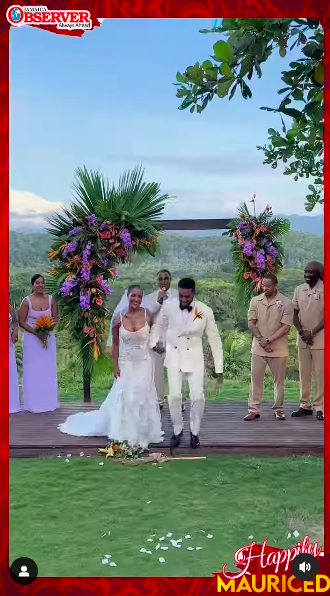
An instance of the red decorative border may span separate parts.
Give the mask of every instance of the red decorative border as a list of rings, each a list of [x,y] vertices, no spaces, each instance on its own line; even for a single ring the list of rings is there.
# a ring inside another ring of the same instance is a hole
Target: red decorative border
[[[94,578],[38,578],[31,586],[20,587],[11,580],[8,568],[9,549],[8,514],[9,495],[8,484],[9,437],[8,432],[8,335],[4,331],[1,335],[0,350],[0,510],[0,583],[0,594],[61,594],[85,596],[111,594],[116,596],[148,594],[153,596],[167,594],[186,596],[194,594],[216,594],[216,578],[124,578],[120,579]],[[325,29],[325,68],[326,72],[325,111],[325,179],[330,181],[330,168],[328,152],[330,133],[330,92],[329,88],[330,68],[330,36],[329,3],[324,0],[235,0],[218,2],[214,0],[205,0],[201,2],[194,0],[117,0],[98,2],[90,0],[48,0],[44,2],[20,2],[21,5],[44,4],[50,9],[86,9],[90,11],[94,26],[99,26],[96,17],[121,18],[174,18],[255,17],[308,17],[320,19]],[[8,179],[9,155],[9,26],[5,15],[7,8],[16,2],[8,2],[3,6],[0,17],[0,95],[1,99],[0,134],[0,237],[2,241],[1,251],[0,294],[3,300],[1,330],[7,330],[8,262],[8,209],[9,187]],[[329,468],[330,422],[326,412],[325,433],[325,503],[330,500],[330,472]],[[330,248],[330,216],[326,208],[325,213],[325,229],[326,281],[328,277],[328,252]],[[325,509],[325,551],[330,553],[330,506]],[[330,325],[330,300],[326,291],[325,329]],[[78,34],[44,26],[49,31],[56,34]],[[326,372],[326,397],[330,375]],[[223,563],[231,563],[226,561],[219,561],[219,572]],[[330,199],[326,191],[326,204]],[[326,355],[330,352],[327,346]]]

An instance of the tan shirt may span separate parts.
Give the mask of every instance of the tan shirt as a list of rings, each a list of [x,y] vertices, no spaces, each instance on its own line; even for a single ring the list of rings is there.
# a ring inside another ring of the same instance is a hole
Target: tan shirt
[[[324,286],[323,281],[319,280],[313,289],[306,283],[299,286],[295,289],[293,300],[293,305],[295,310],[299,311],[299,321],[304,329],[310,331],[318,325],[322,320],[324,316]],[[313,337],[313,345],[310,345],[311,349],[324,349],[324,328]],[[298,334],[298,345],[303,348],[307,348],[307,345]]]
[[[248,312],[248,321],[255,321],[261,335],[265,338],[269,337],[281,328],[281,324],[291,326],[293,325],[293,317],[294,309],[291,301],[280,293],[277,293],[273,299],[269,300],[262,294],[256,297],[252,298]],[[252,354],[267,357],[288,357],[288,336],[287,334],[271,343],[270,346],[273,350],[272,352],[266,352],[259,344],[256,338],[253,338],[252,347]]]

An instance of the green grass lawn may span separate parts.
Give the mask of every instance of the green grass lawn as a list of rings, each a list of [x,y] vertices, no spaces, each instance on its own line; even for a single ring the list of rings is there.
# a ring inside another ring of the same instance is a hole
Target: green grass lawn
[[[323,458],[229,457],[213,456],[204,461],[176,461],[159,465],[126,466],[99,458],[70,458],[67,464],[65,458],[10,460],[10,562],[25,555],[36,561],[41,576],[209,576],[225,563],[233,570],[233,557],[235,550],[251,541],[251,535],[258,543],[266,539],[274,546],[287,547],[296,543],[297,539],[288,537],[288,533],[297,530],[302,538],[307,533],[323,545]],[[182,539],[182,547],[178,549],[172,546],[167,538],[160,543],[169,546],[168,550],[155,550],[158,538],[173,532],[173,539]],[[101,564],[105,555],[111,555],[116,567]],[[152,551],[152,555],[139,553],[141,548]],[[187,550],[187,546],[198,547],[202,550]],[[161,564],[158,557],[164,557],[165,563]],[[151,536],[154,542],[146,541]],[[184,538],[188,533],[192,539]]]
[[[208,401],[247,401],[249,396],[249,379],[242,378],[233,380],[225,379],[223,387],[217,397],[216,394],[216,385],[212,378],[207,380],[206,397]],[[83,395],[82,382],[79,373],[75,377],[70,369],[68,370],[60,370],[58,375],[59,385],[59,399],[64,402],[83,401]],[[113,380],[113,372],[111,367],[108,374],[101,374],[92,383],[92,401],[103,401],[109,393]],[[299,385],[297,381],[287,379],[286,383],[285,398],[287,402],[299,402]],[[273,402],[273,379],[267,374],[265,384],[265,402]],[[186,383],[184,394],[185,399],[188,399],[188,387]]]

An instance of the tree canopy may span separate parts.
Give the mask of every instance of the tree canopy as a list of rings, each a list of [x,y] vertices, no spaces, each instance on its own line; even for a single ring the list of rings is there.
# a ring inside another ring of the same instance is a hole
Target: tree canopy
[[[187,67],[184,73],[177,72],[177,97],[182,100],[179,110],[190,108],[190,112],[202,113],[214,97],[232,99],[238,89],[241,93],[243,98],[248,99],[252,97],[252,91],[248,83],[254,75],[261,79],[263,65],[276,50],[283,59],[293,48],[301,47],[301,57],[289,63],[288,69],[283,71],[281,78],[284,85],[278,90],[281,100],[277,108],[267,107],[259,108],[278,115],[280,119],[281,132],[273,128],[268,129],[268,143],[256,148],[264,153],[264,163],[275,169],[281,161],[285,164],[284,175],[293,176],[295,181],[301,178],[311,179],[305,205],[306,211],[312,211],[315,205],[324,201],[323,188],[323,104],[324,70],[322,61],[324,53],[323,41],[324,33],[319,21],[314,19],[233,19],[225,18],[219,27],[201,30],[200,33],[213,33],[225,38],[214,42],[212,56],[203,62]]]

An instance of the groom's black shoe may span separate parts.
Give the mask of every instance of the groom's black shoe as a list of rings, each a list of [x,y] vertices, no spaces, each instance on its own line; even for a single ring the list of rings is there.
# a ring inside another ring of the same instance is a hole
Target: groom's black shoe
[[[190,436],[190,447],[193,449],[197,449],[200,445],[200,443],[198,435],[195,435],[191,433]]]
[[[173,449],[175,449],[179,447],[181,442],[181,439],[183,435],[183,430],[181,430],[181,432],[177,435],[173,434],[170,440],[170,451],[172,457],[173,455]]]

